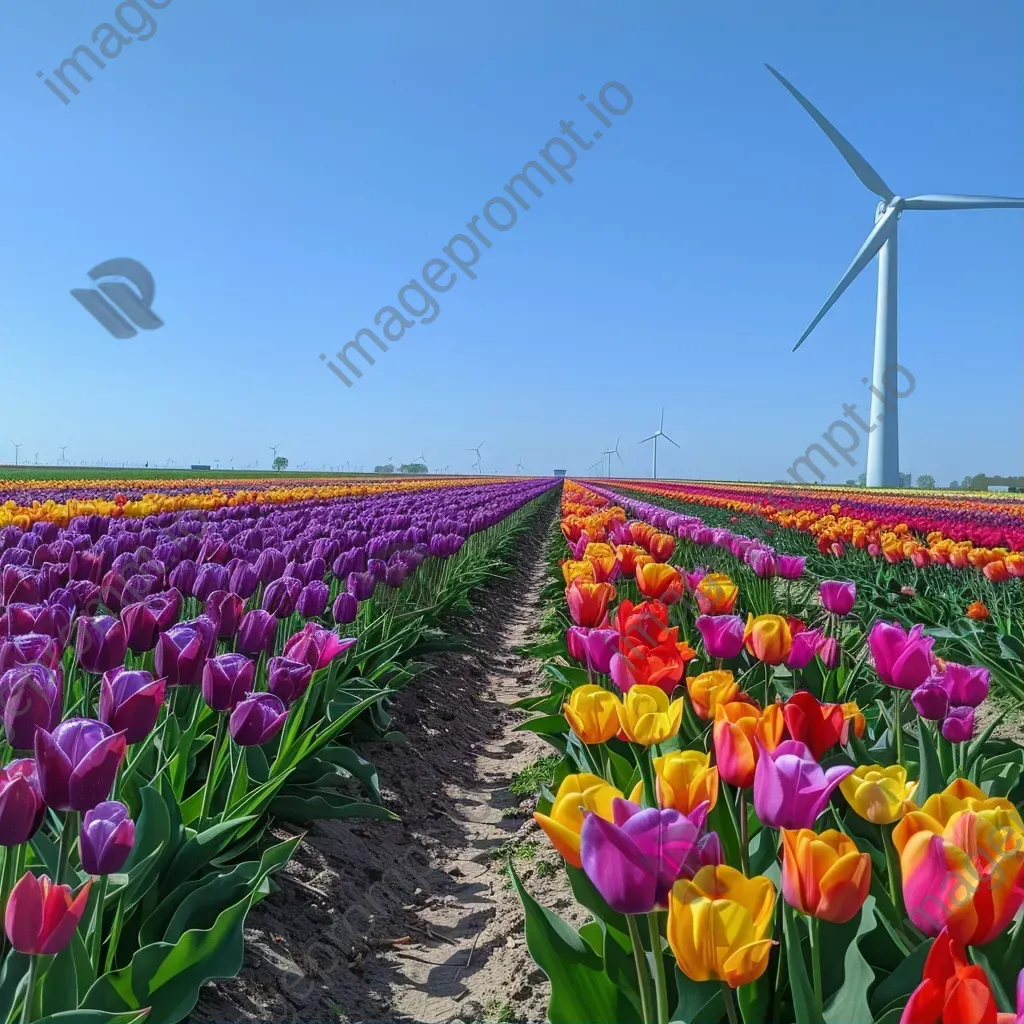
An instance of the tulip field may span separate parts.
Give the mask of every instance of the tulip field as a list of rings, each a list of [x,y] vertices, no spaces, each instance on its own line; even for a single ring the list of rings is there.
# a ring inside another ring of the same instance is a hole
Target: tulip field
[[[543,684],[518,702],[519,726],[553,748],[557,762],[527,825],[548,841],[580,914],[544,906],[512,860],[502,867],[522,905],[526,946],[549,984],[548,1019],[557,1024],[717,1022],[1024,1024],[1024,502],[1014,496],[723,483],[478,477],[284,478],[0,480],[0,787],[1,1023],[175,1024],[192,1014],[205,983],[236,976],[245,964],[247,915],[273,894],[309,823],[331,819],[393,820],[361,738],[394,736],[393,705],[400,690],[414,697],[423,657],[455,649],[444,627],[483,583],[496,588],[521,537],[548,535],[539,602],[526,649]]]
[[[551,980],[551,1021],[752,1022],[1024,1023],[1024,714],[1024,504],[1011,496],[952,495],[759,485],[594,480],[565,482],[545,597],[550,609],[531,653],[544,660],[546,691],[519,703],[533,715],[521,727],[544,737],[562,757],[533,817],[561,858],[573,896],[590,918],[579,930],[536,901],[514,871],[530,953]]]
[[[84,1024],[173,1024],[190,1014],[204,982],[237,974],[244,958],[243,926],[249,909],[267,895],[299,842],[301,823],[320,818],[386,817],[373,767],[343,741],[357,717],[380,735],[388,731],[390,699],[415,675],[414,658],[438,645],[437,621],[487,575],[500,552],[553,495],[551,480],[449,479],[272,481],[266,478],[216,487],[206,481],[114,480],[24,481],[0,486],[0,694],[5,748],[0,777],[0,884],[5,930],[0,986],[0,1020]],[[290,839],[269,831],[270,823],[293,823]],[[351,796],[352,781],[363,785],[364,799]]]

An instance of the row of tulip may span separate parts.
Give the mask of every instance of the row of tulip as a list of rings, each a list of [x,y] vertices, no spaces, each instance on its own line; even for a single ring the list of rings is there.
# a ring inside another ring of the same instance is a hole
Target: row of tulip
[[[1024,576],[1024,501],[1013,499],[991,501],[974,497],[921,498],[918,492],[880,492],[857,489],[792,488],[739,484],[689,484],[630,482],[629,487],[647,494],[679,499],[691,504],[757,515],[778,526],[806,531],[816,538],[820,551],[841,554],[849,546],[891,563],[908,560],[920,568],[931,564],[980,569],[993,582]]]
[[[432,623],[490,571],[493,553],[523,522],[551,482],[523,481],[419,490],[280,506],[266,503],[127,519],[96,515],[0,532],[0,578],[0,702],[6,763],[0,770],[0,895],[6,934],[0,970],[0,1021],[73,1021],[77,1024],[173,1024],[189,1014],[205,981],[235,974],[242,963],[244,917],[294,851],[299,837],[269,843],[269,822],[356,816],[386,817],[372,766],[339,741],[358,716],[386,732],[389,700],[413,675],[405,665],[415,652],[430,649]],[[355,779],[370,799],[354,799],[347,784]]]
[[[672,562],[695,549],[687,533],[705,528],[669,511],[633,501],[631,521],[612,492],[566,481],[561,528],[569,556],[553,566],[551,632],[534,647],[545,658],[551,693],[520,703],[538,714],[522,726],[546,737],[564,756],[534,816],[564,861],[573,893],[594,919],[578,931],[535,902],[512,873],[526,910],[527,945],[552,982],[550,1020],[810,1022],[1024,1022],[1024,821],[1024,749],[978,729],[973,716],[988,698],[988,669],[947,659],[923,629],[860,616],[856,583],[826,579],[794,616],[784,584],[763,588]],[[751,543],[741,546],[746,566],[780,555]]]
[[[166,481],[92,481],[69,484],[6,484],[0,492],[0,528],[10,526],[25,531],[38,521],[66,526],[75,518],[92,515],[138,518],[185,510],[209,511],[221,508],[261,504],[287,505],[293,503],[392,493],[406,493],[432,489],[447,490],[454,486],[476,486],[493,482],[504,482],[499,478],[426,478],[422,477],[385,480],[368,478],[340,483],[335,479],[290,479],[285,483],[266,477],[253,480],[234,480],[226,487],[198,481],[186,489],[180,481],[170,484]]]

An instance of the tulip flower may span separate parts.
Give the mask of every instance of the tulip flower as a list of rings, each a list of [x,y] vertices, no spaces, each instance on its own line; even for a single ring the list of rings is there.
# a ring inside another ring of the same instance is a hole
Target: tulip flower
[[[761,823],[774,828],[811,828],[828,803],[834,789],[854,770],[853,766],[835,765],[826,770],[817,763],[806,745],[794,740],[785,740],[772,751],[760,749],[755,770],[754,785],[754,808]]]
[[[287,705],[300,698],[305,692],[311,680],[313,671],[312,667],[304,661],[298,661],[288,657],[276,657],[270,659],[268,665],[268,690],[283,701]]]
[[[782,741],[784,725],[781,707],[775,704],[760,712],[756,706],[745,702],[735,701],[716,708],[712,735],[716,761],[722,780],[741,789],[754,785],[756,763],[761,749],[774,750]]]
[[[715,670],[702,673],[694,677],[687,677],[686,682],[687,690],[696,715],[701,719],[706,721],[714,718],[719,707],[734,701],[739,691],[732,672],[725,670]]]
[[[629,741],[645,746],[661,743],[678,733],[682,721],[683,709],[682,697],[670,702],[667,694],[657,686],[635,685],[626,692],[623,702],[617,709],[621,729]]]
[[[662,562],[653,562],[636,566],[635,577],[640,593],[646,598],[659,600],[666,604],[673,604],[681,599],[683,592],[683,581],[678,569]]]
[[[196,685],[201,681],[202,668],[214,645],[214,630],[205,628],[196,620],[176,624],[159,636],[154,657],[156,675],[166,677],[169,685]]]
[[[859,816],[870,822],[880,825],[891,824],[901,819],[907,811],[913,807],[911,800],[918,787],[918,782],[907,782],[907,770],[902,765],[884,766],[869,764],[856,766],[853,772],[840,783],[840,790],[853,811]]]
[[[901,689],[911,690],[925,681],[931,673],[933,638],[923,636],[923,626],[915,625],[908,634],[900,624],[878,621],[871,630],[868,639],[870,651],[879,677],[887,685]]]
[[[767,968],[772,947],[773,918],[776,892],[771,882],[765,875],[748,879],[729,865],[703,867],[691,880],[680,880],[671,888],[666,936],[682,973],[695,982],[722,981],[734,989],[758,979]]]
[[[983,621],[989,618],[990,614],[989,610],[985,604],[978,600],[974,600],[966,609],[965,614],[968,618],[978,621]]]
[[[590,583],[577,578],[566,589],[566,599],[571,617],[578,625],[592,627],[603,626],[606,619],[608,604],[615,597],[616,591],[611,583]]]
[[[829,669],[835,669],[840,663],[840,657],[841,653],[836,637],[826,637],[820,643],[817,653],[824,666]]]
[[[350,572],[346,580],[346,590],[354,596],[358,602],[367,600],[372,597],[378,581],[372,574],[365,572]]]
[[[218,590],[213,592],[207,597],[203,614],[219,623],[218,638],[228,640],[237,634],[244,611],[244,601],[234,593],[226,590]]]
[[[702,637],[708,657],[725,660],[737,657],[743,651],[745,626],[742,619],[735,615],[700,615],[696,620],[696,626]]]
[[[1014,805],[1004,797],[988,797],[968,780],[956,779],[942,793],[931,795],[921,808],[906,814],[893,830],[893,843],[899,855],[905,903],[912,923],[927,935],[936,935],[944,927],[956,941],[966,945],[983,944],[992,940],[1006,928],[1024,901],[1024,824]]]
[[[580,627],[570,627],[581,630],[584,653],[584,660],[593,671],[605,674],[609,672],[612,658],[618,649],[619,635],[615,629],[607,628],[593,628],[585,631]]]
[[[833,581],[824,581],[819,586],[819,595],[823,607],[830,613],[841,616],[846,616],[852,610],[856,597],[856,586],[853,582]]]
[[[135,654],[140,654],[153,649],[156,643],[158,631],[157,614],[146,600],[123,606],[119,615],[125,633],[127,648]]]
[[[941,731],[942,736],[951,743],[967,743],[973,738],[975,710],[971,707],[955,707],[950,709],[946,717],[942,722]]]
[[[801,913],[829,922],[839,924],[849,921],[859,912],[868,895],[871,879],[871,854],[860,852],[853,840],[837,830],[830,829],[818,834],[805,828],[799,830],[783,829],[782,889],[785,900]]]
[[[165,695],[167,683],[165,679],[155,679],[149,672],[119,667],[104,673],[100,686],[99,719],[114,731],[123,733],[127,744],[139,743],[151,733],[156,723]]]
[[[54,885],[46,874],[37,878],[30,872],[26,872],[13,888],[8,901],[5,914],[5,930],[11,945],[20,953],[32,955],[52,955],[60,952],[69,944],[86,909],[91,882],[87,881],[74,898],[68,885]]]
[[[38,729],[34,741],[35,755],[41,790],[45,803],[54,810],[88,811],[108,797],[126,750],[126,738],[124,732],[116,732],[103,722],[83,718],[71,718],[59,723],[53,731]]]
[[[698,567],[690,572],[683,571],[682,575],[686,584],[687,591],[694,595],[701,581],[708,573],[708,569],[702,567]]]
[[[609,668],[612,680],[619,689],[625,692],[638,685],[658,687],[670,696],[685,674],[686,663],[696,655],[685,643],[668,643],[649,648],[632,648],[627,655],[617,653],[612,656]]]
[[[589,627],[571,626],[566,630],[566,641],[567,649],[571,657],[580,662],[587,662],[588,656],[586,645],[586,636],[590,631]]]
[[[1015,1015],[999,1013],[991,985],[983,968],[970,962],[964,945],[954,939],[944,930],[938,936],[928,952],[922,971],[922,980],[911,994],[900,1019],[900,1024],[944,1024],[948,1022],[965,1024],[1015,1024]],[[1024,1019],[1024,987],[1019,978],[1017,989],[1017,1021]]]
[[[778,572],[780,577],[790,580],[800,578],[803,574],[806,562],[806,558],[802,556],[797,556],[782,554],[778,556]]]
[[[739,588],[727,575],[719,573],[707,573],[697,583],[694,593],[700,612],[706,615],[728,614],[733,611],[739,594]]]
[[[748,618],[744,634],[745,645],[748,652],[759,660],[770,665],[780,665],[785,661],[792,647],[792,634],[786,618],[780,615],[770,614],[760,615],[756,617],[751,614]]]
[[[636,648],[646,649],[666,643],[675,643],[678,635],[678,627],[668,627],[668,607],[660,601],[647,601],[635,606],[628,600],[623,600],[616,609],[613,618],[613,622],[621,637],[620,649],[624,655]]]
[[[927,680],[912,691],[911,700],[920,717],[932,721],[942,721],[948,713],[950,702],[948,693],[940,681],[933,677]]]
[[[42,821],[45,809],[40,789],[35,761],[30,758],[16,759],[0,769],[0,846],[13,847],[28,841],[38,829]]]
[[[355,620],[358,612],[358,602],[352,594],[346,592],[338,593],[332,608],[332,614],[336,623],[341,624],[347,624]]]
[[[967,666],[952,662],[944,662],[944,668],[936,678],[948,695],[950,704],[954,707],[967,706],[975,709],[988,697],[990,683],[990,674],[987,668],[980,666]]]
[[[629,576],[633,576],[638,566],[650,560],[650,556],[640,546],[628,544],[620,544],[614,550],[622,573]],[[567,584],[570,579],[566,579]]]
[[[586,684],[575,688],[569,696],[569,700],[563,706],[563,712],[570,726],[584,744],[601,744],[618,734],[619,728],[618,710],[621,702],[613,694],[601,686]]]
[[[301,631],[293,635],[285,642],[283,654],[287,657],[308,663],[313,671],[324,668],[344,652],[355,646],[358,641],[354,638],[341,638],[336,633],[313,622],[308,622]]]
[[[108,801],[99,804],[84,815],[79,836],[79,847],[82,869],[92,876],[102,876],[120,872],[127,860],[134,844],[135,824],[129,815],[128,808],[118,801]]]
[[[656,563],[666,563],[671,558],[676,546],[676,539],[669,534],[665,533],[654,533],[648,541],[646,546],[648,551]]]
[[[595,568],[593,563],[585,558],[567,560],[562,563],[561,568],[564,580],[567,586],[578,578],[591,582],[595,582]]]
[[[237,704],[231,714],[229,726],[232,739],[241,746],[258,746],[270,741],[280,730],[289,712],[280,698],[270,693],[253,693]]]
[[[255,672],[255,664],[242,654],[229,653],[210,658],[203,667],[201,684],[203,700],[214,711],[232,711],[251,689]]]
[[[329,587],[320,580],[313,580],[305,586],[300,594],[296,604],[296,610],[303,618],[310,619],[322,616],[326,610],[329,600]]]
[[[228,589],[245,601],[254,594],[259,584],[259,579],[254,566],[245,561],[241,561],[231,574],[229,582]]]
[[[656,776],[656,789],[659,805],[663,808],[670,808],[689,815],[706,802],[708,811],[712,810],[717,802],[719,787],[719,770],[710,766],[710,754],[695,750],[683,750],[653,758],[653,764]]]
[[[87,672],[101,674],[118,665],[123,663],[127,647],[125,631],[120,621],[112,616],[103,615],[91,617],[83,616],[78,619],[77,630],[76,656],[80,666]]]
[[[268,612],[261,609],[253,609],[245,614],[240,621],[235,646],[237,652],[256,658],[259,654],[272,652],[276,635],[277,619]]]
[[[0,710],[7,740],[13,749],[32,749],[37,728],[52,730],[60,720],[63,708],[63,680],[60,668],[50,668],[43,664],[31,663],[13,667],[0,674]]]
[[[642,808],[618,796],[612,800],[613,819],[609,821],[597,814],[586,814],[582,827],[580,853],[583,870],[612,910],[625,914],[642,914],[665,908],[672,885],[680,878],[692,878],[703,866],[721,864],[722,852],[717,834],[704,831],[707,807],[702,804],[690,818],[673,809]]]
[[[821,631],[817,629],[805,630],[791,634],[792,642],[789,654],[785,660],[786,667],[795,670],[802,670],[812,661],[817,653],[822,649],[825,639]]]
[[[814,759],[819,760],[829,750],[841,742],[844,730],[845,716],[842,706],[823,704],[807,691],[802,690],[794,693],[783,705],[783,718],[790,738],[804,744],[809,748]]]
[[[622,793],[599,777],[588,773],[567,775],[560,785],[549,815],[535,812],[533,816],[559,854],[573,866],[581,869],[580,838],[585,816],[591,814],[596,815],[611,821],[613,817],[612,805],[614,800],[622,797]]]
[[[282,576],[267,585],[263,592],[262,607],[279,619],[288,618],[295,610],[297,601],[302,589],[301,581],[293,577]]]

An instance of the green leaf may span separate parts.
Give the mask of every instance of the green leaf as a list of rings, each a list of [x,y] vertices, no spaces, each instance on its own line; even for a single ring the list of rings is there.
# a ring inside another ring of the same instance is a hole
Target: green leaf
[[[7,954],[0,969],[0,1020],[7,1020],[19,999],[19,991],[24,985],[28,972],[30,957],[12,949]]]
[[[149,1008],[136,1011],[118,1012],[84,1009],[77,1009],[59,1012],[45,1017],[34,1022],[34,1024],[141,1024],[149,1018],[150,1012]]]
[[[165,875],[167,884],[176,886],[192,877],[196,872],[205,867],[230,843],[240,826],[254,820],[254,816],[245,816],[214,824],[202,832],[194,835],[181,846]]]
[[[696,982],[687,977],[676,965],[675,972],[677,1003],[675,1009],[670,1013],[671,1021],[683,1024],[704,1024],[721,1020],[726,1015],[726,1010],[721,983],[716,981]]]
[[[896,1000],[906,1000],[921,980],[924,962],[934,940],[928,938],[912,951],[890,975],[882,980],[869,999],[870,1008],[874,1014],[878,1014]]]
[[[803,953],[796,911],[783,901],[782,905],[784,934],[786,944],[788,973],[796,1020],[797,1024],[824,1024],[824,1020],[816,1001]]]
[[[920,784],[914,798],[916,803],[920,806],[932,795],[942,792],[946,786],[946,780],[941,767],[931,728],[923,720],[919,720]]]
[[[866,995],[875,979],[874,972],[863,956],[859,944],[861,937],[875,930],[876,925],[873,905],[875,900],[869,895],[861,911],[859,925],[853,938],[846,950],[843,965],[843,983],[825,1006],[824,1017],[828,1024],[848,1024],[852,1021],[868,1021],[872,1018]],[[822,922],[821,929],[823,959],[833,955],[824,951],[832,949],[831,936],[832,926]]]
[[[270,811],[274,816],[290,821],[309,821],[323,819],[361,818],[379,820],[398,820],[398,816],[389,809],[378,804],[359,800],[352,800],[345,796],[333,793],[315,793],[309,796],[296,796],[289,794],[279,796],[270,803]]]
[[[635,1021],[636,1013],[629,1000],[610,980],[605,973],[601,959],[578,933],[556,915],[537,904],[524,888],[514,869],[510,865],[509,870],[513,883],[524,906],[527,947],[533,958],[551,981],[551,992],[548,1009],[548,1020],[553,1024],[613,1024]]]
[[[547,715],[530,719],[514,727],[514,731],[529,731],[541,735],[549,736],[554,735],[566,735],[570,728],[565,718],[561,714]]]

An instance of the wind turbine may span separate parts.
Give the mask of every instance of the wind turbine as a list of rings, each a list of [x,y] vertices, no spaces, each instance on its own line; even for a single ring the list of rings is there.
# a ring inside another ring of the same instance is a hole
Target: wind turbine
[[[637,443],[642,444],[647,442],[653,440],[653,457],[652,478],[657,480],[657,445],[659,437],[663,437],[668,441],[678,448],[681,447],[663,431],[664,421],[664,408],[662,408],[660,425],[657,431],[649,437]]]
[[[624,464],[624,463],[618,450],[619,440],[621,440],[617,436],[615,445],[612,449],[606,450],[601,455],[607,458],[607,471],[606,476],[610,478],[611,476],[612,456],[613,454],[619,458],[620,464]]]
[[[22,444],[11,441],[12,445],[15,450],[15,467],[19,466],[18,465],[18,452]]]
[[[277,451],[281,444],[279,444],[272,446],[266,446],[273,454],[273,458],[276,462],[277,455]]]
[[[771,74],[788,90],[824,132],[862,183],[881,199],[876,208],[874,227],[840,281],[794,347],[795,351],[857,276],[868,266],[875,256],[879,255],[874,355],[872,378],[871,422],[875,425],[869,430],[866,479],[868,487],[900,487],[898,443],[898,389],[886,378],[894,375],[898,367],[897,323],[898,277],[897,247],[899,218],[905,210],[954,210],[1024,208],[1024,198],[950,194],[928,194],[907,198],[895,195],[878,174],[849,142],[799,91],[770,65],[765,65]]]
[[[465,450],[477,452],[477,461],[473,464],[477,470],[478,474],[482,472],[482,458],[480,450],[485,442],[481,442],[478,446],[468,448]]]
[[[65,453],[68,446],[59,446],[62,453],[61,459],[61,463],[64,464],[67,462]]]
[[[521,471],[525,468],[522,463],[520,457],[520,459],[517,463],[516,467],[517,471]]]

